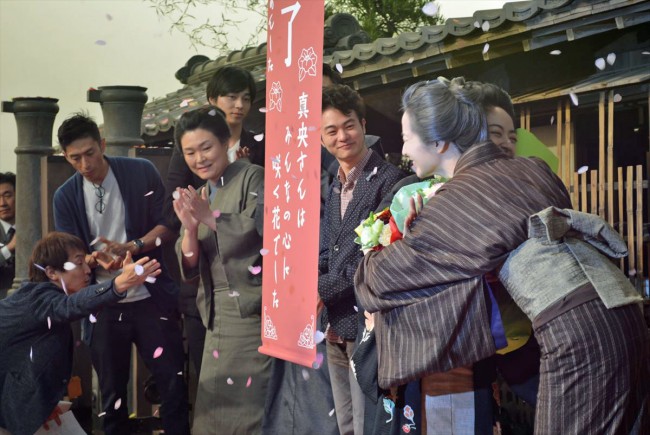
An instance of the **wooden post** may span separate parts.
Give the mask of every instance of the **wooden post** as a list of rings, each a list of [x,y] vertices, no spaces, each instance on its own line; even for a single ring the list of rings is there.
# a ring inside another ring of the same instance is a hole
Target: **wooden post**
[[[637,165],[636,168],[636,248],[637,270],[637,284],[643,285],[644,279],[644,272],[645,268],[644,266],[643,243],[643,170],[642,165]]]
[[[628,276],[633,277],[636,273],[635,253],[634,234],[635,229],[634,225],[633,190],[634,186],[633,181],[633,166],[627,166],[626,171],[626,181],[625,190],[626,194],[627,232],[628,260]]]
[[[597,198],[598,192],[597,188],[598,176],[598,170],[590,170],[590,177],[591,181],[590,186],[591,191],[590,200],[590,207],[589,212],[593,214],[598,214],[598,205]]]
[[[613,181],[614,175],[613,164],[614,166],[613,157],[613,142],[614,118],[613,120],[614,112],[614,100],[613,102],[614,95],[613,91],[609,91],[608,100],[608,114],[607,137],[607,174],[608,190],[607,194],[608,200],[608,221],[611,226],[614,222],[614,196]],[[622,168],[619,168],[619,182],[622,180]],[[623,190],[621,185],[619,184],[619,197]],[[619,206],[622,202],[622,198],[619,198]]]
[[[581,199],[580,206],[580,211],[587,213],[588,212],[587,197],[587,173],[586,171],[581,174],[580,175],[580,190],[581,196],[580,194]]]
[[[531,127],[531,111],[530,106],[527,106],[526,109],[526,130],[530,131]]]
[[[571,183],[570,180],[564,179],[563,173],[562,154],[563,156],[562,139],[562,103],[560,99],[557,104],[556,117],[556,145],[558,161],[558,174],[560,178],[565,184],[568,189]]]
[[[521,108],[520,115],[520,127],[524,129],[526,129],[525,115],[526,113],[526,108],[525,106]]]
[[[576,172],[574,172],[573,177],[573,184],[571,194],[572,205],[574,209],[578,210],[580,209],[579,196],[579,174]]]
[[[599,160],[598,173],[599,177],[598,184],[598,214],[602,219],[606,219],[605,212],[605,167],[606,163],[605,158],[605,93],[601,91],[599,99]]]
[[[623,173],[623,168],[618,166],[617,171],[617,179],[618,213],[618,231],[622,238],[624,236],[624,220],[623,197],[624,188]],[[624,272],[624,258],[620,258],[620,267]]]
[[[569,180],[571,174],[575,168],[572,168],[571,163],[572,156],[571,135],[571,104],[569,101],[565,101],[565,117],[564,121],[565,125],[564,136],[565,134],[564,147],[564,170],[566,174],[566,179]]]

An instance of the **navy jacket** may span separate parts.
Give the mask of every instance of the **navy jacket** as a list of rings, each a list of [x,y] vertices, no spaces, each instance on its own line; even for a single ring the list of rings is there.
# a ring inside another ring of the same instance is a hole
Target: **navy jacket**
[[[321,226],[320,243],[318,292],[327,309],[328,321],[335,332],[344,339],[354,340],[357,334],[356,301],[354,290],[354,276],[358,265],[364,256],[360,246],[354,242],[356,236],[354,229],[375,210],[385,195],[389,193],[393,185],[405,175],[394,166],[383,160],[377,153],[373,152],[358,180],[353,192],[353,199],[349,204],[343,220],[340,213],[340,193],[342,186],[339,180],[335,180],[330,187],[325,209],[325,219]],[[372,174],[376,166],[376,174]]]
[[[32,435],[44,422],[67,392],[67,387],[72,370],[73,340],[70,322],[89,315],[105,305],[119,300],[122,296],[113,291],[113,280],[86,288],[70,296],[66,296],[60,288],[51,283],[26,283],[12,295],[0,302],[0,427],[6,428],[14,435]]]
[[[116,177],[125,207],[125,225],[127,241],[142,237],[158,225],[166,225],[162,212],[165,191],[160,175],[152,163],[145,159],[120,157],[105,157]],[[56,230],[72,234],[82,239],[87,246],[93,240],[86,215],[83,188],[83,176],[75,172],[55,193],[53,202],[55,226]],[[142,255],[133,256],[135,261],[143,256],[153,257],[161,263],[163,271],[157,278],[155,283],[145,283],[155,303],[166,316],[177,317],[177,307],[178,287],[169,276],[164,265],[161,247],[156,248]],[[89,340],[88,323],[84,323],[84,340]],[[145,196],[149,191],[154,193]]]

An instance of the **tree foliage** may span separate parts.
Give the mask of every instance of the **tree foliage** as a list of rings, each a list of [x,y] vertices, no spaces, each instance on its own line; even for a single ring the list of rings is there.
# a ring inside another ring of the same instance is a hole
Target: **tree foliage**
[[[266,33],[267,0],[145,0],[154,8],[159,16],[171,21],[171,31],[177,31],[187,35],[194,49],[200,46],[216,49],[223,53],[233,50],[233,35],[243,36],[240,28],[245,22],[250,29],[250,24],[254,24],[255,31],[246,39],[240,41],[246,46],[259,44]],[[325,16],[344,12],[353,15],[373,40],[380,37],[391,37],[402,32],[415,31],[418,26],[439,24],[443,19],[441,15],[429,16],[422,12],[423,5],[431,2],[424,0],[326,0],[325,9]],[[198,17],[197,9],[219,5],[222,12],[220,17]]]

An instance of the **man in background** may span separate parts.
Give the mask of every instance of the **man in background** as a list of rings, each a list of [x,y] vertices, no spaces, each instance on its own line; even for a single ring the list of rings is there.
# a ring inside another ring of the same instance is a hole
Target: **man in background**
[[[15,193],[16,175],[10,172],[0,173],[0,300],[7,296],[7,291],[11,288],[15,273],[15,249],[16,245],[15,228]]]

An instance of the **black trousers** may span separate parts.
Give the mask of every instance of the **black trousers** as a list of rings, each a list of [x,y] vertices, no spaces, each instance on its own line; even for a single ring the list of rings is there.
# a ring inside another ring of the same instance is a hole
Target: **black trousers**
[[[160,412],[165,433],[169,435],[190,434],[188,412],[187,391],[183,376],[184,353],[182,343],[182,335],[176,319],[166,318],[159,310],[152,298],[147,299],[129,303],[120,303],[103,309],[97,316],[91,341],[91,355],[93,364],[97,372],[101,392],[104,415],[104,430],[106,435],[122,435],[130,433],[128,420],[127,391],[130,369],[132,342],[136,345],[138,352],[153,376],[160,394],[162,403]]]

